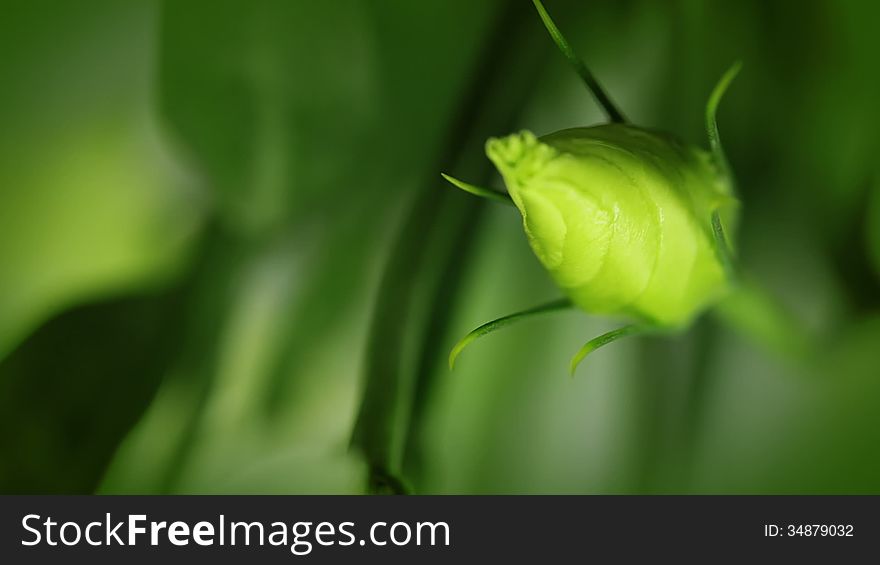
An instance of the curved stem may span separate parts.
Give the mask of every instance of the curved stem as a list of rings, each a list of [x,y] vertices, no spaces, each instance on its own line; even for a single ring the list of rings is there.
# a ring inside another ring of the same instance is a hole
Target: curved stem
[[[451,184],[464,191],[477,196],[510,205],[514,204],[509,194],[500,192],[492,189],[481,187],[462,181],[444,173],[440,173],[442,177]]]
[[[740,61],[736,61],[724,74],[714,88],[708,100],[706,108],[706,125],[709,144],[715,160],[725,176],[729,179],[731,178],[731,173],[729,165],[721,143],[716,116],[718,106],[729,85],[739,72],[742,65]]]
[[[468,345],[477,339],[512,323],[537,315],[560,310],[571,308],[572,304],[570,300],[566,299],[559,299],[554,301],[496,319],[486,323],[471,331],[458,342],[451,351],[449,357],[449,366],[450,370],[454,369],[454,365],[457,357]]]
[[[645,333],[650,329],[644,325],[630,324],[596,337],[587,342],[571,359],[569,370],[571,376],[573,376],[580,362],[589,354],[598,349],[619,339],[630,336]]]

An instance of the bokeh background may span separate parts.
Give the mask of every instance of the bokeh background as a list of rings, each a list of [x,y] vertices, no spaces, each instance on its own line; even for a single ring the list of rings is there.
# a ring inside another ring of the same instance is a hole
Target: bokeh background
[[[485,138],[526,127],[538,133],[603,121],[599,110],[549,40],[530,3],[524,0],[306,0],[2,1],[0,40],[0,491],[8,493],[354,493],[402,489],[425,493],[785,493],[880,492],[880,137],[879,4],[861,1],[546,0],[547,8],[631,119],[702,145],[704,103],[717,78],[737,58],[745,65],[719,110],[720,129],[740,185],[744,213],[738,236],[741,261],[768,299],[728,303],[680,335],[624,340],[590,357],[573,380],[567,377],[567,360],[586,340],[616,323],[572,312],[534,320],[492,335],[468,349],[449,373],[445,356],[458,337],[487,320],[558,296],[530,250],[515,211],[480,202],[443,184],[439,171],[500,187],[481,151]]]

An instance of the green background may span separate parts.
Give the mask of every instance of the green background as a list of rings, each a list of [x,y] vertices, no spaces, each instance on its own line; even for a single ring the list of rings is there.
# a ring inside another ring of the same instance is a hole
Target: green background
[[[587,359],[574,379],[566,377],[569,357],[586,341],[617,322],[570,312],[534,320],[493,335],[468,348],[450,374],[445,356],[459,336],[483,322],[559,295],[529,249],[516,212],[468,197],[442,183],[439,171],[499,187],[481,148],[486,137],[526,128],[539,133],[602,121],[602,115],[524,0],[419,0],[83,2],[2,0],[0,43],[0,491],[8,493],[350,493],[387,490],[396,480],[421,493],[785,493],[880,492],[880,185],[877,178],[880,141],[879,5],[863,1],[546,1],[557,22],[631,120],[704,145],[703,107],[714,82],[735,59],[745,64],[720,108],[719,123],[744,203],[738,243],[743,266],[814,344],[798,354],[753,304],[729,304],[680,335],[636,338],[611,345]]]

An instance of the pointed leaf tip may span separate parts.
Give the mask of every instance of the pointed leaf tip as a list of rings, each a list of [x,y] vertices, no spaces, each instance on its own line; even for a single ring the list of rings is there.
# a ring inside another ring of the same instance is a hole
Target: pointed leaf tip
[[[448,360],[450,370],[453,370],[455,362],[460,353],[471,343],[477,339],[512,323],[537,315],[570,308],[572,305],[569,299],[563,298],[546,303],[529,309],[511,314],[486,323],[471,331],[457,342],[450,352]]]
[[[722,76],[710,94],[706,107],[705,115],[706,123],[706,130],[711,151],[716,161],[725,175],[730,178],[730,169],[729,164],[720,140],[720,136],[717,121],[717,112],[719,104],[730,84],[739,72],[742,66],[742,61],[736,61]]]
[[[477,186],[460,180],[445,173],[440,172],[442,178],[454,186],[464,191],[474,195],[510,205],[514,204],[509,194],[500,192],[492,189]]]
[[[648,332],[649,328],[633,324],[630,324],[596,337],[590,340],[572,357],[569,368],[570,374],[572,377],[580,363],[591,353],[596,350],[621,338]]]

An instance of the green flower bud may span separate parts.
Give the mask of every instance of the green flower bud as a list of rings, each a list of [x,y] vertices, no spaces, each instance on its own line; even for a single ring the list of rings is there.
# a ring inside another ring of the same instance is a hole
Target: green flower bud
[[[532,249],[558,285],[576,306],[589,313],[628,316],[655,326],[679,326],[687,323],[701,310],[722,296],[728,288],[728,276],[714,240],[711,218],[714,212],[722,210],[726,226],[731,226],[736,208],[730,185],[707,151],[684,145],[669,136],[625,124],[613,123],[593,127],[568,129],[539,138],[527,131],[486,142],[486,152],[502,176],[513,202],[522,214],[525,231]]]
[[[451,369],[461,351],[477,338],[526,318],[574,306],[589,313],[627,316],[634,322],[589,340],[573,357],[569,366],[572,373],[587,354],[620,338],[663,329],[683,326],[727,292],[738,274],[723,226],[733,227],[737,210],[729,167],[719,137],[715,114],[722,96],[739,69],[739,63],[732,66],[716,85],[705,108],[710,152],[681,143],[669,135],[630,125],[586,66],[579,60],[539,0],[532,0],[552,39],[605,111],[611,123],[597,126],[568,129],[538,138],[527,130],[504,138],[488,140],[485,151],[505,180],[507,194],[442,175],[452,185],[477,196],[515,205],[519,209],[531,248],[567,297],[487,322],[467,334],[453,347],[448,360]]]

